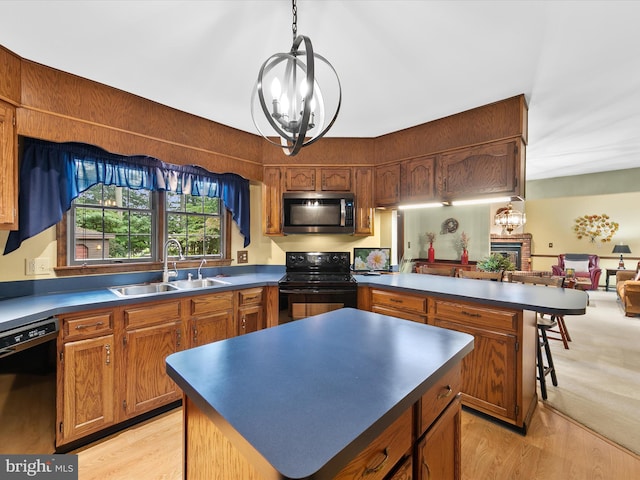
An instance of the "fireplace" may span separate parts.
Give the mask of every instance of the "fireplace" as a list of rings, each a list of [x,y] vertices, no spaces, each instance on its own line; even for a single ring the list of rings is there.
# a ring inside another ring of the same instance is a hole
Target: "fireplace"
[[[497,252],[509,257],[516,266],[516,270],[521,271],[531,271],[531,253],[532,235],[526,233],[522,234],[502,235],[491,234],[491,252]]]

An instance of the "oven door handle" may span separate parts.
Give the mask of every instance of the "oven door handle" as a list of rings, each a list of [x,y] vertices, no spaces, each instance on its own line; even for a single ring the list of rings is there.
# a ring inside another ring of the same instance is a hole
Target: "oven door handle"
[[[345,289],[323,289],[307,288],[302,289],[280,289],[279,292],[283,294],[319,294],[317,293],[324,294],[343,294],[347,292]]]

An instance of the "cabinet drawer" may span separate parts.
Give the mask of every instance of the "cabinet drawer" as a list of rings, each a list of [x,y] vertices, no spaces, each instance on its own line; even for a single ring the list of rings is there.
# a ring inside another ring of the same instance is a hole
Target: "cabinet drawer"
[[[434,315],[439,318],[444,318],[454,320],[460,323],[498,328],[512,331],[517,329],[518,312],[473,306],[461,303],[444,301],[435,301],[434,310]]]
[[[373,305],[371,309],[372,312],[404,319],[414,321],[414,322],[426,324],[427,322],[426,315],[418,315],[414,313],[404,311],[392,308],[382,307],[377,305]]]
[[[422,435],[431,425],[440,414],[461,390],[462,382],[460,364],[458,364],[448,372],[428,391],[421,397],[419,415],[419,426],[418,437]]]
[[[113,328],[113,311],[106,311],[99,313],[63,318],[62,323],[63,336],[65,339],[72,339],[89,335],[101,334],[111,332]]]
[[[263,288],[253,288],[239,291],[238,294],[239,306],[253,305],[257,305],[262,303],[263,299]]]
[[[426,309],[427,301],[426,297],[407,295],[401,293],[384,291],[374,289],[371,292],[371,297],[372,305],[386,306],[396,309],[400,309],[414,312],[420,314],[426,314]]]
[[[229,291],[229,292],[193,297],[190,301],[190,315],[200,315],[209,313],[213,313],[233,309],[233,292]]]
[[[374,440],[344,468],[340,471],[334,480],[345,480],[366,478],[368,480],[382,480],[396,464],[411,448],[411,436],[412,408],[409,408],[405,413]]]
[[[136,328],[141,326],[167,322],[170,321],[180,320],[181,316],[181,309],[180,300],[171,302],[156,304],[149,304],[142,306],[131,308],[125,308],[124,312],[125,328]]]

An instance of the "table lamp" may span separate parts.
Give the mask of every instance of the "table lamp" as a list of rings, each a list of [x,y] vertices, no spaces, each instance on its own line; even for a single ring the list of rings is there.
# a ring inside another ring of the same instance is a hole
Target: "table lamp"
[[[625,269],[623,258],[623,254],[629,254],[631,253],[630,249],[628,245],[620,244],[616,245],[615,245],[612,253],[618,253],[620,254],[620,258],[618,268],[621,269]]]

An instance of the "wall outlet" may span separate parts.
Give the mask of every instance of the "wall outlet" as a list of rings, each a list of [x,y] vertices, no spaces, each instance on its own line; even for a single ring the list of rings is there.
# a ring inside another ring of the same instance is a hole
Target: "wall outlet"
[[[50,269],[50,262],[48,258],[42,257],[43,258],[26,259],[26,275],[45,275],[49,273]]]
[[[248,263],[248,251],[244,250],[245,251],[238,251],[237,254],[237,263],[240,264]]]

